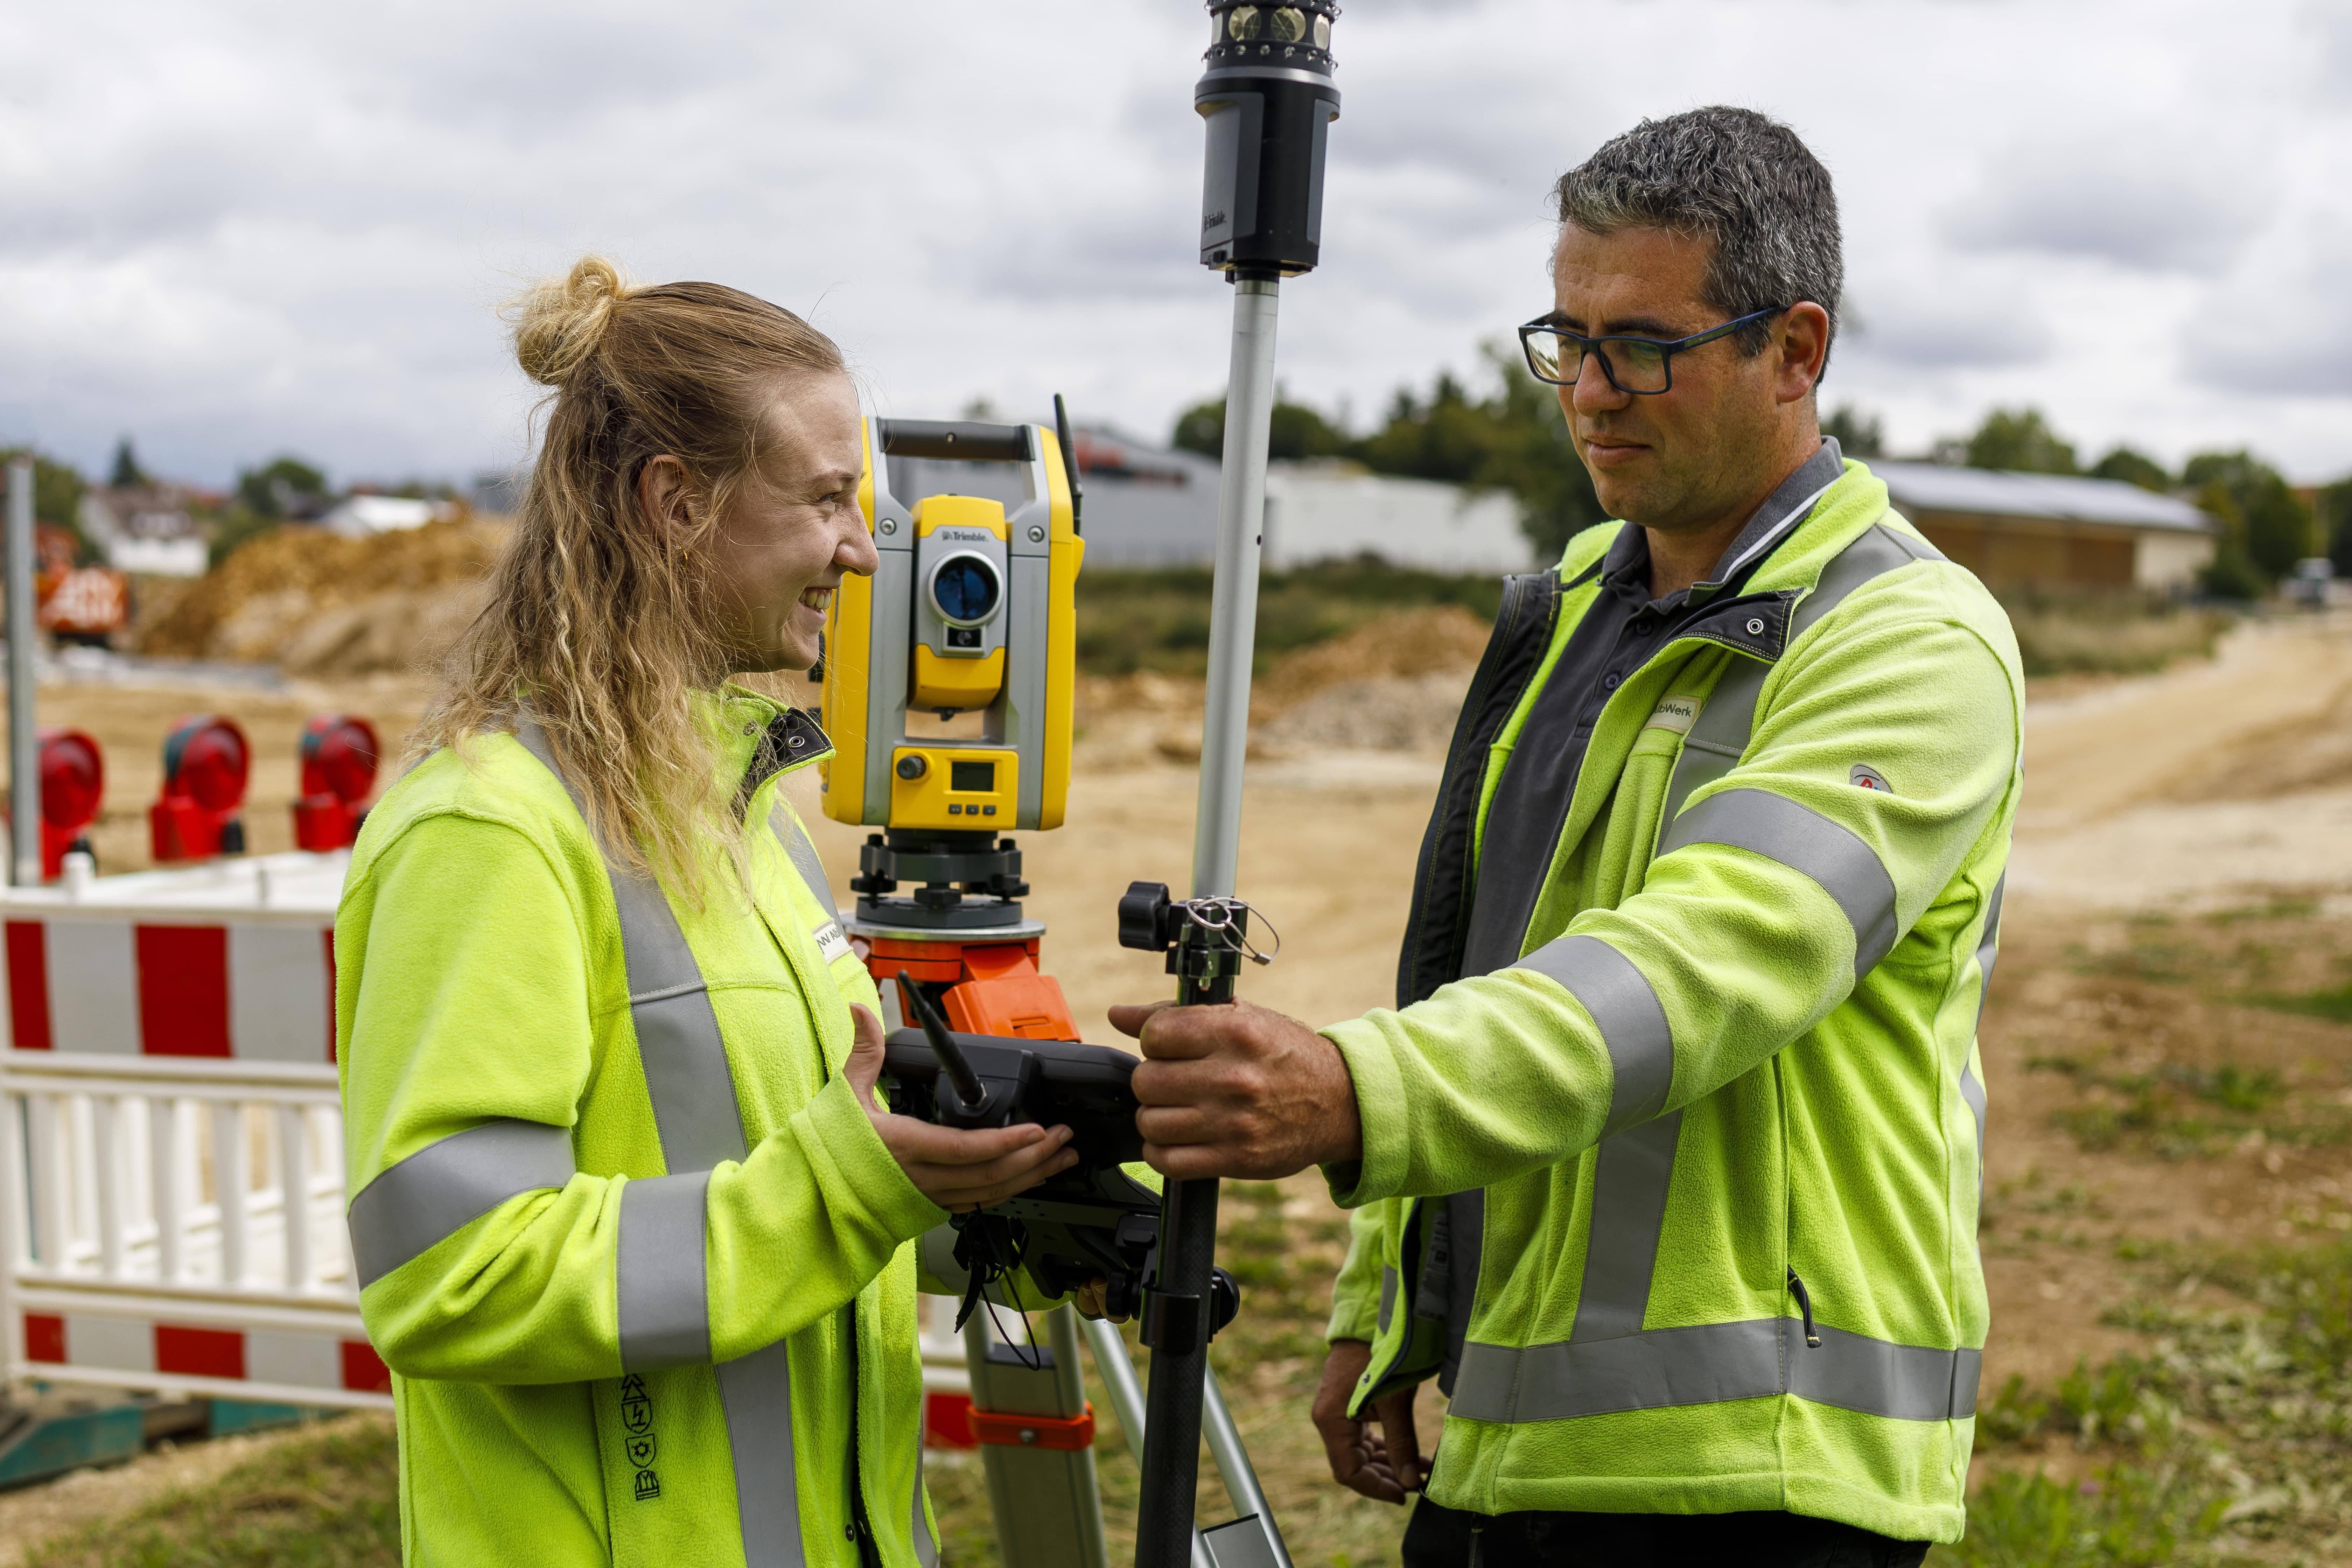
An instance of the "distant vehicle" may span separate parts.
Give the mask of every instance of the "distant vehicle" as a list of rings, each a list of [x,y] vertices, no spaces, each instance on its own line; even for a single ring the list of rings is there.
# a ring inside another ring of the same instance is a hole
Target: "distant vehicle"
[[[2299,560],[2284,586],[2290,604],[2315,610],[2324,609],[2329,602],[2332,584],[2336,574],[2333,562],[2327,557],[2313,557]]]

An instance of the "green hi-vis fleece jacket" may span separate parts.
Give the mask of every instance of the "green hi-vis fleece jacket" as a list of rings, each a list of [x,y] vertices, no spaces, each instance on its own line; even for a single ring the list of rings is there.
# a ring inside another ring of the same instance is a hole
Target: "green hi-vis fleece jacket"
[[[1958,1541],[1988,1315],[1976,1239],[1983,1108],[1977,1021],[2021,780],[2022,677],[2002,610],[1888,507],[1886,489],[1853,462],[1736,591],[1680,627],[1607,697],[1517,952],[1507,967],[1461,973],[1462,913],[1473,899],[1486,811],[1538,696],[1598,591],[1600,564],[1622,527],[1587,530],[1554,573],[1516,580],[1459,729],[1426,848],[1400,984],[1402,1005],[1329,1027],[1356,1084],[1363,1136],[1361,1162],[1327,1170],[1336,1198],[1357,1211],[1330,1337],[1373,1342],[1364,1401],[1432,1374],[1471,1279],[1448,1278],[1475,1254],[1473,1294],[1430,1496],[1483,1512],[1793,1510],[1905,1539]]]
[[[856,1565],[862,1530],[886,1568],[929,1568],[937,1551],[921,1481],[917,1239],[946,1217],[908,1182],[841,1073],[855,1039],[849,1004],[878,1000],[834,915],[823,873],[776,781],[828,749],[806,717],[734,689],[702,701],[733,781],[745,780],[751,886],[714,847],[700,909],[609,868],[565,785],[520,738],[495,734],[424,761],[372,811],[355,850],[336,925],[338,1041],[345,1112],[350,1220],[369,1336],[395,1375],[403,1535],[408,1562],[435,1564]]]

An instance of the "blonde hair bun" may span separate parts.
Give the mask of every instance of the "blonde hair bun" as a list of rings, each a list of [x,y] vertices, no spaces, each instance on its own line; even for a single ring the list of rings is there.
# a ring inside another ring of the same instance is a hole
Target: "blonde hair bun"
[[[512,326],[516,357],[522,370],[536,382],[561,389],[598,347],[617,303],[640,291],[612,261],[599,255],[583,256],[562,279],[546,279],[510,300],[504,313]]]

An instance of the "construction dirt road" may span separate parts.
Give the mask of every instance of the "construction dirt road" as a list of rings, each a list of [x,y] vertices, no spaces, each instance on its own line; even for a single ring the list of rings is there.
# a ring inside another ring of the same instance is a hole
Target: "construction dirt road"
[[[1990,1105],[1984,1252],[1995,1308],[1983,1389],[1988,1406],[2013,1376],[2026,1391],[2054,1388],[2075,1367],[2157,1344],[2138,1302],[2158,1285],[2172,1310],[2224,1300],[2193,1267],[2152,1284],[2149,1261],[2224,1246],[2337,1247],[2352,1224],[2352,620],[2311,618],[2251,623],[2227,637],[2217,658],[2144,679],[2054,686],[2034,695],[2027,720],[2028,799],[2019,827],[1999,977],[1981,1035]],[[1282,936],[1280,962],[1244,977],[1252,999],[1316,1023],[1387,1005],[1414,858],[1440,763],[1430,750],[1338,750],[1278,741],[1269,725],[1266,755],[1250,765],[1241,884]],[[1198,721],[1196,684],[1105,685],[1087,719],[1066,828],[1023,837],[1033,912],[1050,924],[1045,952],[1090,1038],[1111,1043],[1105,1008],[1167,993],[1159,963],[1115,945],[1113,904],[1130,879],[1187,881],[1195,792],[1184,732]],[[1332,1493],[1302,1409],[1339,1219],[1310,1173],[1270,1195],[1275,1260],[1297,1321],[1261,1348],[1238,1399],[1272,1499],[1293,1535],[1360,1565],[1393,1552],[1395,1513]],[[111,776],[100,849],[110,869],[139,865],[162,726],[173,714],[214,706],[246,721],[260,754],[250,816],[256,848],[284,847],[293,733],[305,715],[332,706],[365,712],[396,734],[423,695],[411,681],[383,677],[372,685],[167,691],[84,685],[44,687],[41,720],[93,728],[108,744]],[[2064,1443],[2022,1420],[1979,1422],[1979,1462],[2068,1475],[2116,1458],[2107,1437]],[[2272,1510],[2282,1540],[2305,1552],[2352,1537],[2341,1487]],[[826,821],[804,776],[798,798],[845,904],[862,831]],[[1444,710],[1443,672],[1414,671],[1381,689],[1391,700]],[[981,1504],[943,1472],[934,1489],[956,1521]],[[950,1527],[985,1559],[984,1515]],[[1419,713],[1384,731],[1427,738],[1433,723]]]

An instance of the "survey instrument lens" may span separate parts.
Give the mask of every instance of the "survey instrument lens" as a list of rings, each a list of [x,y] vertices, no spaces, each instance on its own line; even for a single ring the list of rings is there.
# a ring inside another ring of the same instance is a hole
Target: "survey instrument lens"
[[[1002,586],[993,563],[977,555],[956,555],[942,561],[931,578],[932,604],[940,619],[955,626],[971,627],[984,625],[995,616],[1002,603]]]
[[[1261,8],[1256,5],[1237,5],[1227,16],[1227,29],[1230,37],[1236,41],[1245,41],[1260,37],[1263,28],[1263,17]]]

